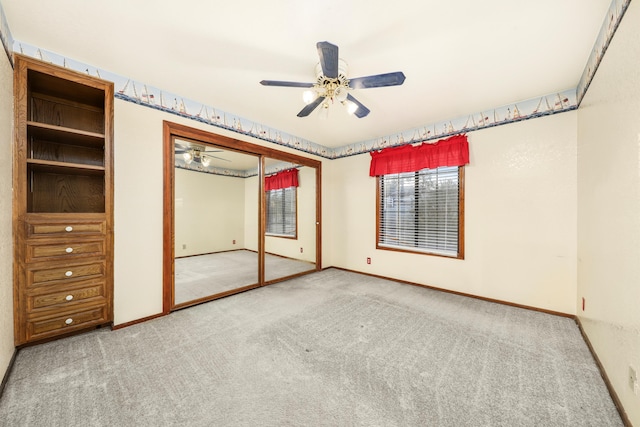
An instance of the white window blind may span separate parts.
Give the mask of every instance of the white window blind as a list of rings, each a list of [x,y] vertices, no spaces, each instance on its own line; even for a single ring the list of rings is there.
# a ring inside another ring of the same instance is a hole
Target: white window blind
[[[296,237],[296,187],[290,187],[288,188],[272,190],[266,192],[266,233],[273,235],[280,235],[290,237]]]
[[[415,172],[384,175],[379,178],[379,214],[378,246],[424,252],[450,256],[458,256],[459,242],[459,204],[460,184],[458,167],[443,167],[435,169],[425,169]]]

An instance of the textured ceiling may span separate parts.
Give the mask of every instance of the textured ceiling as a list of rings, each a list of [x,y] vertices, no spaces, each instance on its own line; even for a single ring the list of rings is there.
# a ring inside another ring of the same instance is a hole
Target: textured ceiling
[[[492,0],[406,1],[384,2],[376,0],[326,0],[322,2],[239,0],[230,1],[176,0],[137,1],[119,0],[0,0],[14,39],[165,90],[328,147],[338,147],[519,101],[576,88],[610,4],[610,0],[544,0],[532,1]],[[407,77],[403,86],[354,90],[352,94],[372,111],[363,120],[346,114],[340,105],[333,106],[326,121],[313,114],[306,118],[295,117],[302,106],[302,89],[260,86],[260,79],[314,82],[314,68],[318,61],[316,42],[327,40],[339,46],[341,58],[349,64],[349,78],[402,70]]]

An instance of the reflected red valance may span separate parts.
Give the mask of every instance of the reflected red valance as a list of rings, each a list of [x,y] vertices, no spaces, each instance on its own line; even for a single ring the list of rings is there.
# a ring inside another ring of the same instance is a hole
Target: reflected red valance
[[[417,171],[426,168],[432,169],[447,166],[461,166],[469,163],[468,139],[466,135],[457,135],[446,139],[440,140],[435,143],[423,143],[418,146],[409,145],[384,149],[380,151],[371,152],[370,176],[374,176]]]
[[[265,191],[294,187],[298,187],[298,169],[293,169],[284,171],[265,177]]]

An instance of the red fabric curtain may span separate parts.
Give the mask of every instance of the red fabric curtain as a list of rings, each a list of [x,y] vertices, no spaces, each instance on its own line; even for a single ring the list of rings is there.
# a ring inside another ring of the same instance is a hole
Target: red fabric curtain
[[[293,169],[283,171],[270,176],[265,177],[265,191],[267,191],[291,187],[298,187],[298,169]]]
[[[380,151],[371,152],[370,176],[375,176],[406,172],[412,172],[427,168],[432,169],[447,166],[461,166],[469,163],[468,139],[466,135],[457,135],[446,139],[440,140],[435,143],[423,143],[418,146],[409,145],[384,149]]]

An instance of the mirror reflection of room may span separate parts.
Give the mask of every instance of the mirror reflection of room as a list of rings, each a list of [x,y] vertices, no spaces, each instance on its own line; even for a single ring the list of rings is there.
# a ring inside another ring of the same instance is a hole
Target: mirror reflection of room
[[[257,243],[258,227],[257,192],[252,181],[257,181],[259,160],[257,156],[185,140],[175,139],[175,236],[174,240],[175,254],[174,301],[175,305],[258,286],[258,248]]]
[[[271,158],[266,158],[265,166],[265,282],[295,275],[300,273],[314,270],[316,257],[316,177],[314,168],[301,166],[279,161]]]

